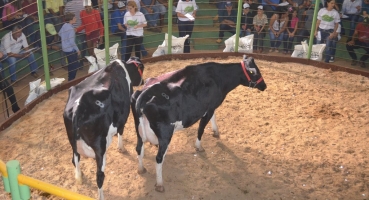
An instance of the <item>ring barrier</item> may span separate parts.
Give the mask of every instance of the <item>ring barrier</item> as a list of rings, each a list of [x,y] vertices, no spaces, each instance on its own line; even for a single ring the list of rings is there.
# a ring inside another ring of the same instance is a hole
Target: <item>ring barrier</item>
[[[5,164],[1,159],[0,162],[0,173],[1,171],[4,187],[6,192],[11,193],[12,200],[26,200],[31,198],[30,191],[30,187],[34,188],[53,195],[67,199],[92,200],[93,198],[82,195],[56,186],[33,178],[26,176],[21,174],[21,168],[18,160],[13,160],[9,161]]]

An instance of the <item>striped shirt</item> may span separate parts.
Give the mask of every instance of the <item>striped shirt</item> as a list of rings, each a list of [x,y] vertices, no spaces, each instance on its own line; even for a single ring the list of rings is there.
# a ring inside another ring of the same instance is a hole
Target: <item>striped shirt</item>
[[[83,5],[83,1],[79,0],[74,0],[67,2],[67,4],[65,6],[65,13],[70,12],[70,13],[74,13],[76,18],[76,23],[73,24],[74,29],[75,28],[78,28],[82,24],[80,16],[80,11],[84,10],[86,8]],[[84,30],[80,32],[83,33],[86,31]]]

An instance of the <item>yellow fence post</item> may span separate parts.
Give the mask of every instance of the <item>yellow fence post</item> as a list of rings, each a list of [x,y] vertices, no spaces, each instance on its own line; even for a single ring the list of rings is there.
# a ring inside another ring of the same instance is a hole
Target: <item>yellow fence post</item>
[[[10,188],[8,175],[6,167],[6,165],[1,159],[0,161],[0,172],[2,175],[3,182],[5,191],[9,193],[10,193]]]

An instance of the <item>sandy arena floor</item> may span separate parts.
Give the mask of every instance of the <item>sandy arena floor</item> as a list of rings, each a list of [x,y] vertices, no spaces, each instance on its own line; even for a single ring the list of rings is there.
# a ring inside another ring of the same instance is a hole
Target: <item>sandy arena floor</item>
[[[104,187],[105,198],[110,200],[125,199],[184,199],[233,200],[246,199],[250,200],[273,199],[369,199],[369,79],[361,76],[321,69],[294,63],[275,63],[267,61],[256,60],[268,87],[264,92],[240,86],[230,93],[222,105],[216,112],[217,120],[221,135],[219,139],[213,138],[210,123],[207,127],[202,142],[205,152],[197,153],[194,148],[197,130],[197,125],[175,134],[165,159],[163,170],[165,193],[159,193],[154,190],[155,178],[155,159],[157,148],[146,143],[144,163],[148,173],[141,175],[137,174],[137,162],[135,148],[136,140],[132,115],[125,126],[124,143],[128,152],[124,154],[118,153],[116,136],[108,151]],[[96,173],[96,160],[81,158],[81,169],[84,176],[82,186],[75,183],[71,148],[68,141],[62,117],[63,110],[67,99],[67,91],[63,91],[43,102],[0,134],[0,157],[4,162],[14,159],[19,160],[24,174],[91,197],[97,198]],[[207,59],[195,59],[160,62],[146,65],[144,76],[148,78],[193,64],[211,61]],[[58,198],[32,189],[32,199],[58,199]],[[4,193],[3,183],[0,183],[0,200],[10,199],[10,195]],[[220,59],[215,62],[239,62],[241,58],[230,57],[228,60]]]

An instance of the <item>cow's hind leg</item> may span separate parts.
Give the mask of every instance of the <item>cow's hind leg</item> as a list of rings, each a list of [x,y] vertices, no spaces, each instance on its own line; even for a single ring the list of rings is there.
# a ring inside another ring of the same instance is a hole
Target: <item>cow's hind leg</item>
[[[103,144],[101,147],[95,147],[94,149],[96,157],[97,169],[96,176],[96,180],[98,188],[98,198],[99,200],[103,200],[104,198],[103,189],[102,187],[104,182],[105,174],[104,174],[106,163],[106,148]],[[99,143],[98,141],[97,143]]]
[[[73,156],[72,163],[74,164],[75,168],[75,178],[78,184],[82,184],[82,173],[80,167],[80,162],[79,164],[80,158],[80,154],[76,153],[78,152],[76,150],[74,153],[73,151]]]
[[[201,139],[204,132],[204,129],[205,127],[208,123],[212,117],[214,113],[214,111],[210,111],[212,112],[208,112],[201,118],[198,130],[198,136],[195,145],[196,151],[202,152],[205,151],[203,148],[201,144]]]
[[[171,136],[170,137],[170,138],[159,139],[159,146],[158,153],[156,157],[156,163],[157,161],[156,168],[156,181],[155,190],[159,192],[164,192],[165,190],[163,185],[162,168],[164,161],[165,156],[167,152],[168,147],[170,142]],[[170,135],[172,135],[171,133]]]
[[[214,113],[210,121],[211,121],[212,128],[213,132],[213,137],[219,138],[219,132],[218,127],[216,123],[216,119],[215,112]]]
[[[139,134],[137,134],[137,141],[136,150],[138,157],[138,174],[142,174],[146,173],[146,170],[143,164],[144,150],[144,145],[141,138]]]

